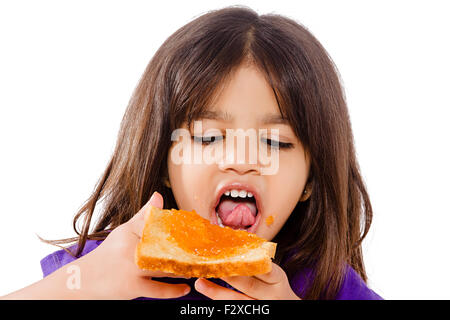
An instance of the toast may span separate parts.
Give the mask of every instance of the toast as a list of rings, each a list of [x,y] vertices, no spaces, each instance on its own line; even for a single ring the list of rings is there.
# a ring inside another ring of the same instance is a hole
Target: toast
[[[270,242],[244,230],[234,230],[230,228],[211,224],[209,220],[203,218],[194,211],[176,210],[163,210],[152,206],[147,216],[142,236],[135,253],[135,262],[139,268],[147,270],[157,270],[187,277],[195,277],[216,278],[241,275],[250,276],[270,272],[272,267],[271,260],[275,255],[276,243]]]

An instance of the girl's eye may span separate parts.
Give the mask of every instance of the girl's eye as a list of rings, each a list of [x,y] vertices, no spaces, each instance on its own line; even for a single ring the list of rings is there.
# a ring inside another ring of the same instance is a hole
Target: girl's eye
[[[291,143],[289,143],[281,142],[276,140],[264,138],[261,139],[264,141],[264,142],[272,147],[279,149],[289,149],[294,147],[295,146]]]
[[[223,136],[201,136],[203,137],[196,136],[192,136],[194,142],[201,143],[204,145],[209,145],[207,144],[213,143],[217,141],[223,140]]]
[[[208,145],[215,142],[222,140],[223,140],[224,136],[192,136],[192,139],[197,143],[201,143],[204,145]],[[289,149],[294,147],[295,146],[291,143],[286,143],[282,142],[272,139],[262,138],[263,142],[269,145],[274,148],[281,149]]]

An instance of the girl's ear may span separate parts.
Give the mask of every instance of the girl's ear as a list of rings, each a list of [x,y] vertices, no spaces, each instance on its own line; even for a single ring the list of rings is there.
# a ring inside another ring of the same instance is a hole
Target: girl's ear
[[[312,192],[312,182],[308,182],[306,185],[304,190],[300,198],[299,202],[303,202],[309,199],[310,196]]]
[[[166,187],[171,188],[170,182],[168,177],[166,176],[164,176],[163,179],[163,183]]]
[[[162,175],[162,180],[161,180],[164,186],[165,186],[170,189],[171,189],[171,186],[169,178],[168,168],[167,167],[164,169],[164,173]]]

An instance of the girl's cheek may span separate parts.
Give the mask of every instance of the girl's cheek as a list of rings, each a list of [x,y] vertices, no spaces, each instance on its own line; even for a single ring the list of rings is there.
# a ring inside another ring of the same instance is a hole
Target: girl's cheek
[[[306,174],[301,168],[295,167],[293,163],[292,164],[281,166],[277,175],[268,176],[266,181],[268,188],[268,194],[270,194],[266,201],[265,205],[266,209],[260,226],[261,235],[267,239],[273,239],[283,226],[294,210],[300,198],[302,190],[301,186],[306,178]]]
[[[177,192],[179,194],[174,194],[175,198],[179,197],[181,206],[180,209],[190,210],[194,210],[204,218],[209,219],[211,202],[212,202],[211,198],[214,193],[214,186],[211,182],[214,175],[211,166],[200,164],[195,165],[181,165],[178,171],[179,176],[177,180],[178,185]],[[176,174],[178,172],[175,171],[172,173]]]

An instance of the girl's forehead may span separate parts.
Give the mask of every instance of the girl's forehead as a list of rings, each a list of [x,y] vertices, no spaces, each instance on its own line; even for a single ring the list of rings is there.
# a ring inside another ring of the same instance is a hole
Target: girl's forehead
[[[223,79],[210,96],[197,96],[197,101],[190,101],[183,123],[189,127],[197,120],[213,120],[228,123],[239,122],[239,120],[250,118],[251,121],[263,125],[286,125],[292,127],[291,119],[287,117],[290,113],[282,109],[290,108],[286,106],[280,107],[279,100],[276,91],[270,84],[263,72],[254,66],[245,65],[240,67]]]
[[[196,119],[201,120],[214,120],[224,122],[234,122],[239,115],[231,110],[223,110],[215,108],[215,109],[207,109],[198,114]],[[288,119],[282,116],[281,113],[274,110],[275,111],[261,112],[253,115],[254,119],[258,122],[263,125],[276,124],[282,124],[289,125]]]

